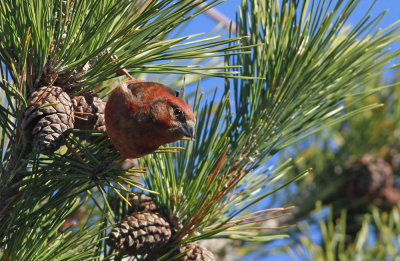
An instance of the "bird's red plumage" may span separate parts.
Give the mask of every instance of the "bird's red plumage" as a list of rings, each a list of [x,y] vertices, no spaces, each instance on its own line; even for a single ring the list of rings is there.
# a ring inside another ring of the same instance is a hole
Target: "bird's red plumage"
[[[122,155],[128,158],[137,158],[153,152],[160,146],[167,143],[179,140],[184,136],[188,129],[193,130],[196,119],[193,112],[189,105],[179,98],[171,94],[164,86],[157,83],[147,82],[136,82],[128,81],[115,89],[108,99],[105,110],[105,119],[107,132],[113,144]],[[179,121],[172,112],[177,109],[181,110],[184,116],[184,121]]]

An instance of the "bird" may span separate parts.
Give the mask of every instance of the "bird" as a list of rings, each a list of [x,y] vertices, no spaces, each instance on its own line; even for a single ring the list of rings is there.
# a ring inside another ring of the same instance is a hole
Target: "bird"
[[[182,94],[160,83],[139,81],[135,79],[131,79],[121,84],[113,91],[109,97],[105,107],[105,118],[106,132],[112,143],[122,156],[129,158],[139,158],[153,152],[163,145],[169,143],[177,141],[186,137],[194,139],[196,120],[194,112],[188,104],[181,99]]]

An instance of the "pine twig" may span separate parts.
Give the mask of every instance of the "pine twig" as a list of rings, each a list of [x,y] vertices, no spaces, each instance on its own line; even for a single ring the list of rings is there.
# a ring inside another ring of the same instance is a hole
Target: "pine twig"
[[[232,30],[232,32],[236,32],[236,23],[219,11],[214,7],[205,11],[205,14],[219,23],[223,24],[225,27],[229,29],[230,27]],[[207,6],[203,3],[202,3],[197,7],[201,8],[205,8]]]

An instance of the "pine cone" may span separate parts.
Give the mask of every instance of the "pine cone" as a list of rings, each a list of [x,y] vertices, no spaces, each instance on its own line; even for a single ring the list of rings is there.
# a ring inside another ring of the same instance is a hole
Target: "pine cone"
[[[126,219],[118,223],[111,231],[107,240],[107,244],[114,249],[129,255],[137,255],[154,254],[160,252],[161,249],[165,247],[171,236],[170,224],[158,213],[144,212],[138,212],[133,214]]]
[[[381,195],[385,188],[393,186],[393,174],[391,166],[381,158],[377,158],[376,155],[365,154],[359,162],[352,166],[352,170],[354,174],[354,179],[353,177],[348,186],[348,192],[349,196],[357,198],[367,197],[367,201],[372,201],[377,197]]]
[[[96,93],[91,92],[87,92],[82,95],[74,97],[72,100],[74,111],[76,115],[74,127],[78,129],[90,130],[94,130],[105,131],[104,111],[105,107],[105,102],[98,97]]]
[[[216,260],[212,252],[211,252],[205,248],[196,243],[188,243],[186,244],[181,246],[180,248],[180,252],[182,253],[186,251],[187,251],[184,256],[181,257],[177,260],[182,261],[214,261]]]
[[[128,214],[130,215],[135,212],[143,212],[141,211],[149,212],[153,212],[153,213],[157,211],[157,206],[154,202],[151,197],[144,194],[136,194],[136,195],[129,197],[129,201],[132,205],[133,206],[129,208],[129,212]]]
[[[132,215],[133,213],[140,212],[150,212],[154,213],[157,212],[157,207],[153,201],[150,197],[144,194],[137,194],[133,196],[129,196],[128,200],[131,204],[131,205],[128,209],[124,208],[125,201],[122,200],[121,197],[111,197],[109,200],[110,207],[113,209],[122,211],[120,216],[124,217]]]
[[[68,94],[63,91],[60,87],[52,86],[44,86],[33,92],[27,102],[28,107],[25,112],[22,124],[25,139],[29,142],[33,142],[34,146],[43,154],[49,154],[57,150],[60,146],[64,144],[66,138],[72,129],[73,128],[74,118],[73,110],[71,100]]]

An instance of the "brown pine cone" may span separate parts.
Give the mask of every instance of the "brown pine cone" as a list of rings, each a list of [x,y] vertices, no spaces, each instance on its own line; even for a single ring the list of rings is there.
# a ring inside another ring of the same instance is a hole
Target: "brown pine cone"
[[[380,196],[387,187],[393,187],[393,172],[390,164],[384,161],[383,159],[371,154],[365,154],[360,161],[353,165],[351,169],[354,175],[348,185],[348,193],[350,197],[356,198],[360,198],[365,197],[368,201],[372,201],[376,198]]]
[[[196,243],[188,243],[186,244],[181,246],[180,248],[180,252],[182,253],[186,251],[187,251],[184,256],[181,257],[177,260],[182,261],[214,261],[216,260],[212,252],[211,252],[205,248]]]
[[[400,194],[398,190],[394,185],[393,166],[380,157],[374,154],[366,153],[359,161],[353,164],[350,168],[352,175],[347,185],[347,194],[349,198],[361,200],[363,203],[372,204],[384,210],[390,210],[393,206],[397,204]]]
[[[144,194],[137,194],[129,197],[129,201],[132,205],[133,206],[129,208],[129,212],[128,215],[130,215],[135,212],[139,212],[143,211],[148,212],[155,212],[157,211],[157,207],[151,197]]]
[[[153,202],[152,198],[146,195],[141,193],[142,194],[137,194],[133,196],[129,196],[128,200],[131,205],[126,211],[122,204],[126,202],[121,199],[121,197],[114,197],[110,198],[109,203],[112,209],[117,210],[121,210],[121,216],[124,217],[132,215],[133,213],[146,211],[144,212],[153,212],[153,213],[157,212],[157,207],[155,203]]]
[[[117,224],[111,231],[107,240],[107,244],[112,248],[128,255],[143,255],[147,254],[152,255],[161,251],[165,247],[171,236],[171,231],[169,223],[158,213],[144,212],[137,212]]]
[[[73,106],[75,115],[76,115],[74,127],[78,129],[91,130],[105,131],[104,110],[105,106],[105,102],[100,99],[97,94],[89,91],[80,96],[77,96],[72,99]]]
[[[44,86],[33,92],[27,101],[28,106],[24,114],[24,118],[22,124],[25,139],[29,142],[33,142],[33,144],[42,154],[49,154],[57,150],[60,146],[64,144],[66,138],[72,129],[74,122],[74,115],[71,100],[68,94],[62,90],[62,88],[55,86]]]

